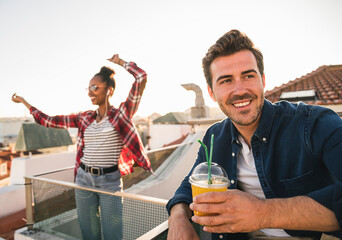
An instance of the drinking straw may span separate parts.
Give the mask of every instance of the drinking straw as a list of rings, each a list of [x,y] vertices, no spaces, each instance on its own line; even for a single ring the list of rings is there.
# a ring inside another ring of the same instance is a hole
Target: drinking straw
[[[211,175],[211,161],[212,157],[213,141],[213,133],[212,135],[211,144],[211,145],[210,149],[211,147],[210,159],[208,155],[208,150],[206,145],[200,140],[198,138],[198,142],[201,144],[205,151],[207,164],[208,166],[208,184],[212,184]]]
[[[212,184],[211,175],[211,166],[212,160],[213,148],[214,134],[212,134],[211,137],[210,152],[210,154],[208,166],[208,183],[211,184]]]
[[[208,159],[208,151],[206,146],[202,141],[198,139],[197,141],[201,144],[205,151],[206,156],[206,160],[208,164],[209,159],[208,161],[209,157]]]

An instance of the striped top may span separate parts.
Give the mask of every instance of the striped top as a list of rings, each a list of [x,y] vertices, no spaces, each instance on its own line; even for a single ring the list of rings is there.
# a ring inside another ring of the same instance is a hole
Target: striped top
[[[118,132],[109,121],[107,116],[101,122],[94,121],[85,129],[84,136],[84,142],[85,144],[83,152],[84,154],[81,160],[85,165],[90,166],[100,167],[104,168],[113,166],[118,164],[119,157],[123,147],[123,142]]]

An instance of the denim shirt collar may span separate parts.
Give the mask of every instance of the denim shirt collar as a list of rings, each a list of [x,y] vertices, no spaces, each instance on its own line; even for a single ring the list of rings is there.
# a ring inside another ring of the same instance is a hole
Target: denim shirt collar
[[[267,101],[269,100],[264,99],[264,103],[263,108],[261,115],[259,124],[257,129],[254,134],[260,141],[266,142],[269,137],[273,122],[274,118],[274,107],[271,102]]]
[[[273,123],[274,115],[274,107],[271,102],[270,102],[266,99],[264,99],[264,104],[262,110],[259,124],[257,129],[253,135],[257,137],[260,141],[266,142],[268,140],[271,129]],[[239,143],[238,139],[239,133],[235,126],[231,122],[231,130],[232,136],[231,143]]]

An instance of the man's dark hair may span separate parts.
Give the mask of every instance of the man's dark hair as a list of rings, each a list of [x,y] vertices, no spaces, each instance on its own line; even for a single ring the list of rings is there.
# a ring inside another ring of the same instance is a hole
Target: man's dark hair
[[[218,57],[231,55],[242,50],[250,50],[256,58],[258,68],[262,77],[264,72],[263,56],[261,52],[247,36],[247,35],[243,33],[238,30],[231,30],[225,34],[219,39],[217,41],[214,45],[209,48],[205,56],[202,60],[202,65],[205,77],[208,85],[212,90],[212,75],[210,71],[210,66],[213,61]]]

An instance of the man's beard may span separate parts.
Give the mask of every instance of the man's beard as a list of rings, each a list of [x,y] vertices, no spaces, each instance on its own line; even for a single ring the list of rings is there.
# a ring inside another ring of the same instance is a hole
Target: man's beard
[[[226,110],[225,106],[221,103],[219,103],[219,106],[222,111],[230,120],[236,124],[243,126],[247,126],[252,124],[256,122],[258,119],[262,111],[263,103],[263,102],[259,105],[257,105],[256,110],[256,114],[250,121],[246,122],[242,121],[244,120],[239,120],[238,117],[234,117],[234,114],[230,114],[229,111]],[[256,101],[258,100],[258,97],[256,95],[252,94],[245,94],[241,96],[234,96],[226,101],[226,106],[227,106],[231,105],[234,109],[234,107],[232,103],[235,101],[241,100]],[[262,94],[261,97],[262,100],[264,98],[264,94]],[[248,114],[248,112],[245,113]]]

